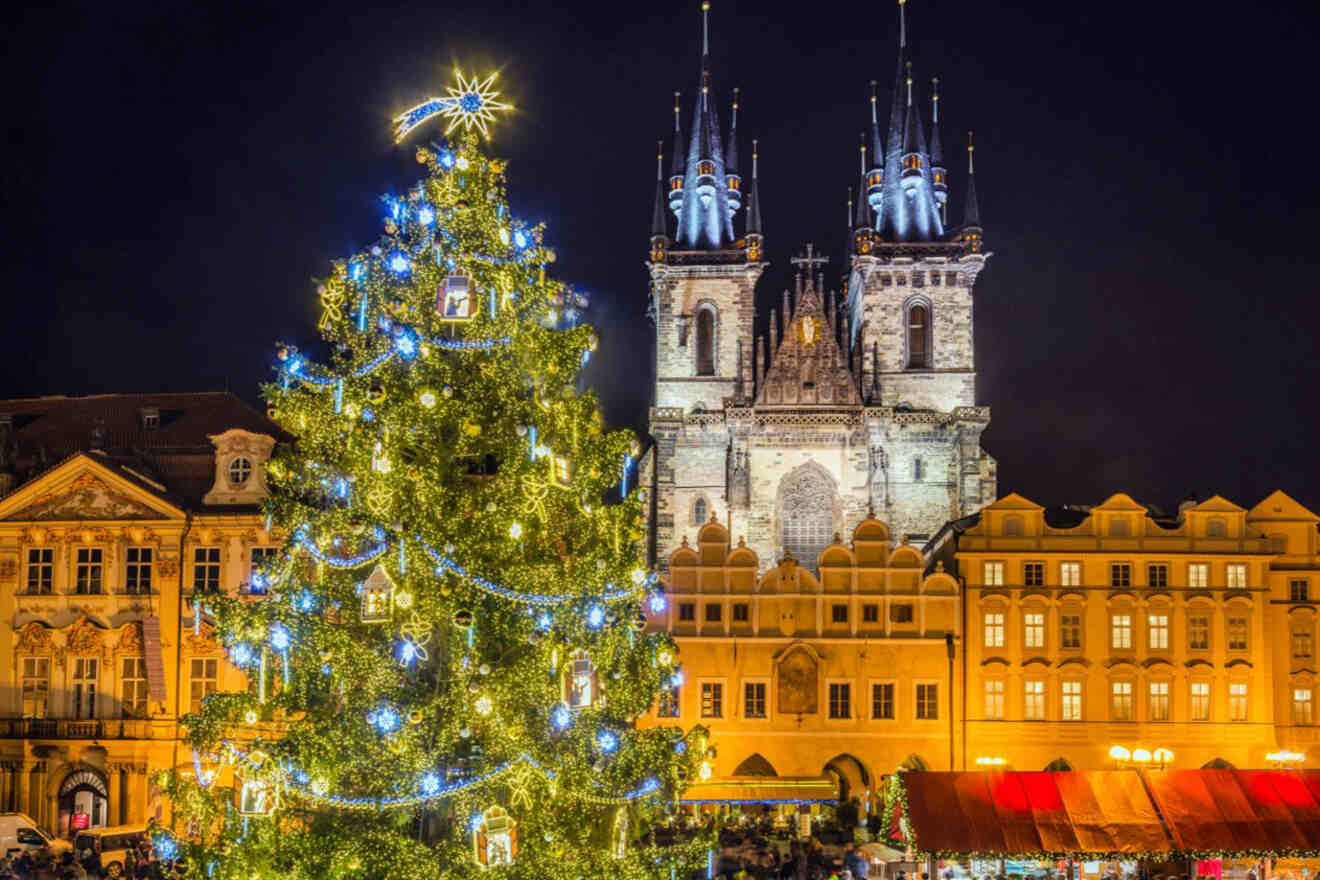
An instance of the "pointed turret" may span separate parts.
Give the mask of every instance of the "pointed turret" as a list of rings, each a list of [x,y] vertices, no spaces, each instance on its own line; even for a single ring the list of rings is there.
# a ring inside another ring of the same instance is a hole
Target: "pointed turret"
[[[940,212],[941,221],[947,226],[947,175],[939,132],[939,81],[936,76],[932,81],[932,118],[929,147],[932,187]]]
[[[677,217],[681,209],[683,198],[685,144],[681,128],[680,113],[680,92],[675,91],[673,108],[674,116],[673,148],[672,155],[671,171],[669,183],[669,208]]]
[[[872,211],[878,215],[882,212],[883,198],[884,164],[884,151],[881,141],[878,117],[878,109],[877,80],[871,80],[871,94],[872,152],[869,170],[864,167],[866,199]]]
[[[915,183],[924,177],[927,154],[925,134],[919,111],[919,107],[913,99],[913,81],[910,60],[907,64],[905,80],[905,94],[904,141],[902,159],[902,184],[905,192],[911,191]]]
[[[856,254],[869,254],[872,248],[873,232],[873,222],[866,198],[857,198],[853,220],[853,249]],[[860,169],[860,178],[859,193],[864,191],[868,184],[866,136],[863,132],[859,147]]]
[[[731,118],[725,162],[726,182],[728,201],[728,210],[730,218],[734,215],[741,206],[742,198],[742,180],[737,170],[738,166],[738,155],[736,138],[737,128],[737,117],[739,106],[739,88],[734,88],[732,92]]]
[[[982,246],[982,231],[979,213],[979,205],[976,192],[974,178],[974,154],[973,133],[968,131],[968,174],[963,226],[959,233],[960,240],[974,253],[980,253]]]
[[[759,140],[753,139],[752,175],[748,196],[746,231],[747,259],[752,262],[757,262],[761,260],[763,242],[762,235],[762,223],[758,179],[759,173]]]
[[[657,168],[656,189],[653,210],[651,237],[651,259],[655,262],[662,262],[665,258],[670,242],[667,230],[667,222],[665,210],[666,196],[666,186],[663,174],[663,140],[657,140]]]
[[[714,97],[711,92],[709,41],[709,2],[702,2],[703,40],[698,101],[694,109],[693,125],[687,150],[687,158],[677,236],[678,247],[688,250],[725,249],[733,242],[732,214],[725,171],[726,157],[723,150]]]

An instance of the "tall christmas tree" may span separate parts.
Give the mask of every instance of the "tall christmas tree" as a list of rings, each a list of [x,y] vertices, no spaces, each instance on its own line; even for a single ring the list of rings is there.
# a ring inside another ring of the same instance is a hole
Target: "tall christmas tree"
[[[262,573],[268,597],[193,596],[196,627],[210,627],[252,684],[246,692],[213,694],[186,722],[195,769],[168,782],[184,823],[157,838],[159,852],[185,854],[187,866],[212,878],[448,878],[480,875],[516,878],[682,878],[704,862],[706,840],[658,846],[653,831],[671,817],[676,794],[704,756],[702,730],[635,729],[632,723],[679,674],[670,638],[644,632],[643,604],[658,610],[665,600],[654,578],[640,567],[642,493],[626,481],[638,442],[629,432],[605,432],[598,401],[574,383],[597,343],[592,329],[577,323],[581,300],[545,271],[554,258],[541,229],[516,219],[505,202],[502,162],[483,153],[480,136],[501,105],[490,80],[459,77],[456,88],[398,118],[400,137],[435,114],[447,117],[457,140],[416,150],[427,177],[406,196],[385,200],[384,235],[367,250],[339,262],[319,288],[326,365],[290,346],[280,349],[279,380],[265,389],[273,416],[295,437],[270,464],[270,519],[289,536],[283,554]]]

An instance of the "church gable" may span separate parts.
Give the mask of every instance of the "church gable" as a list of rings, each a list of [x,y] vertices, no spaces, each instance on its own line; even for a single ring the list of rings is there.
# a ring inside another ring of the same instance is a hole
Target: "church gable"
[[[141,489],[86,455],[79,455],[0,502],[0,520],[15,521],[161,520],[183,518],[184,512]]]
[[[772,356],[771,365],[758,391],[756,406],[861,406],[861,399],[851,372],[836,340],[834,331],[825,314],[818,279],[812,278],[799,292],[797,303],[791,318],[785,322],[784,336]]]

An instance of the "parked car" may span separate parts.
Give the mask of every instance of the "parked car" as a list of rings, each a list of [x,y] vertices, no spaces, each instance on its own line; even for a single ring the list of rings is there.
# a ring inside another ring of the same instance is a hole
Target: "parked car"
[[[35,852],[48,848],[57,852],[70,850],[68,841],[52,837],[39,827],[37,823],[23,812],[0,813],[0,852],[7,856],[15,856],[23,852]]]
[[[126,855],[130,849],[138,849],[149,839],[146,825],[124,825],[105,827],[80,831],[75,838],[73,846],[76,856],[88,871],[104,876],[122,876]]]

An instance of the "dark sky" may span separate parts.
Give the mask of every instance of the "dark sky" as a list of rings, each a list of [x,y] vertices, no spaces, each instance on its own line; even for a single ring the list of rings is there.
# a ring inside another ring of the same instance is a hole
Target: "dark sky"
[[[654,140],[670,131],[670,92],[696,88],[699,45],[698,3],[316,3],[97,3],[31,9],[10,20],[3,195],[10,234],[0,396],[230,388],[252,399],[268,372],[274,340],[312,340],[317,309],[311,279],[379,232],[379,194],[398,191],[418,176],[411,149],[392,146],[391,114],[442,88],[455,60],[472,69],[496,68],[519,113],[499,126],[493,150],[510,159],[510,200],[518,215],[548,222],[560,276],[591,293],[604,344],[589,373],[614,423],[644,427],[651,365],[645,258],[653,186]],[[1310,127],[1320,43],[1312,4],[1088,3],[909,0],[909,22],[918,82],[941,76],[944,141],[954,155],[966,129],[977,131],[978,186],[990,260],[976,290],[978,397],[993,410],[984,444],[1000,463],[1000,486],[1046,503],[1093,503],[1119,490],[1168,507],[1188,493],[1219,492],[1247,507],[1278,486],[1320,511],[1320,457],[1313,452],[1318,202]],[[771,269],[759,293],[768,303],[788,281],[788,256],[810,239],[832,256],[832,278],[842,270],[846,188],[856,180],[856,140],[867,119],[870,79],[880,78],[885,107],[896,50],[896,5],[825,0],[787,5],[715,0],[712,19],[715,89],[743,88],[742,135],[762,138],[761,188]],[[962,163],[952,161],[953,218],[961,218]]]

